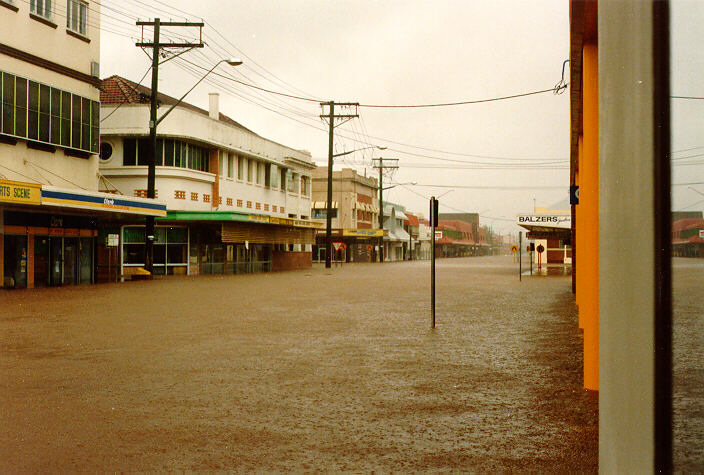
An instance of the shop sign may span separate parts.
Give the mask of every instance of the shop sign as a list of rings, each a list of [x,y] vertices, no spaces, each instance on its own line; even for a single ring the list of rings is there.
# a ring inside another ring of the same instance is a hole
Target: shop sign
[[[699,238],[704,239],[704,229],[700,230],[699,231]]]
[[[270,221],[270,217],[268,216],[262,215],[250,214],[249,217],[249,221],[253,222],[262,223],[269,223]]]
[[[526,225],[550,227],[570,227],[571,219],[571,215],[547,214],[545,215],[519,215],[517,220],[519,225]]]
[[[115,247],[119,246],[119,234],[108,234],[107,237],[107,244],[106,242],[107,247]]]
[[[343,229],[343,236],[360,237],[381,237],[385,235],[384,230],[372,229]]]
[[[38,205],[41,203],[41,185],[35,184],[16,182],[4,180],[0,180],[0,202],[5,202]]]
[[[443,237],[443,232],[441,231],[435,231],[435,239],[442,239]]]

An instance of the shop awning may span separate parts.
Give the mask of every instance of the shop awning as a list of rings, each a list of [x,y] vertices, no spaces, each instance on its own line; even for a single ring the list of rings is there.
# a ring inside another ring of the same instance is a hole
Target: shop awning
[[[46,206],[100,211],[148,216],[166,216],[166,205],[153,199],[130,197],[94,191],[71,189],[63,189],[51,186],[42,185],[41,192],[41,205]]]

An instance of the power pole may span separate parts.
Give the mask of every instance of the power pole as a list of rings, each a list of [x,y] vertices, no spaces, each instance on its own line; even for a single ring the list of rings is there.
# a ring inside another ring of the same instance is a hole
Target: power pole
[[[155,161],[157,146],[157,122],[158,72],[160,53],[161,48],[188,48],[205,47],[202,38],[202,29],[205,23],[177,22],[161,22],[158,17],[151,21],[136,21],[137,26],[142,26],[143,33],[141,37],[144,41],[144,26],[153,26],[153,42],[142,41],[135,44],[139,48],[152,48],[152,77],[150,119],[149,125],[150,129],[151,152],[148,158],[147,197],[151,199],[155,199]],[[160,42],[160,26],[177,27],[197,27],[201,29],[200,41],[196,43],[184,42],[180,43],[170,42]],[[145,268],[151,275],[153,272],[153,252],[155,220],[154,216],[146,216],[145,231]]]
[[[379,164],[373,167],[379,169],[379,222],[380,230],[382,230],[382,235],[380,239],[379,253],[380,263],[384,263],[383,224],[384,219],[383,202],[383,171],[386,169],[398,169],[398,159],[383,158],[372,159],[379,162]],[[393,162],[393,165],[384,165],[384,160]]]
[[[325,265],[326,269],[331,267],[332,244],[331,231],[332,209],[332,192],[333,170],[333,147],[334,137],[335,119],[347,119],[337,125],[340,125],[354,118],[358,117],[357,109],[359,105],[358,103],[336,103],[333,101],[319,103],[324,110],[325,106],[329,107],[328,115],[323,113],[320,117],[329,121],[329,145],[328,168],[327,191],[326,222],[326,244]],[[336,104],[340,107],[348,109],[354,109],[354,113],[344,114],[335,114],[334,109]]]

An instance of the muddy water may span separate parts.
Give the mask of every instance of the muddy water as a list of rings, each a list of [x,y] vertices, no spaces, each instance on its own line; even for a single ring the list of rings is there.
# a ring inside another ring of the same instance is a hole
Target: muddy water
[[[238,471],[341,470],[369,471],[475,470],[597,471],[597,401],[581,389],[581,340],[567,276],[519,278],[510,257],[438,260],[437,271],[437,329],[429,330],[429,262],[345,265],[328,271],[318,266],[309,271],[248,276],[177,278],[148,282],[0,293],[0,471],[227,469]]]

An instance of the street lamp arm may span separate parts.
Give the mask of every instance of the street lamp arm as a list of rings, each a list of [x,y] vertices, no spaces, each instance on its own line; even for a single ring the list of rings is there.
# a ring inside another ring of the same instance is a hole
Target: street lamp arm
[[[175,103],[160,117],[156,121],[156,126],[181,103],[190,92],[194,89],[212,72],[222,63],[225,62],[234,66],[242,64],[242,61],[230,59],[223,59],[218,62],[202,77]]]
[[[369,146],[371,147],[366,147],[336,154],[332,154],[333,158],[347,155],[356,152],[369,149],[373,149],[375,148],[380,150],[384,150],[388,147],[374,146]]]

